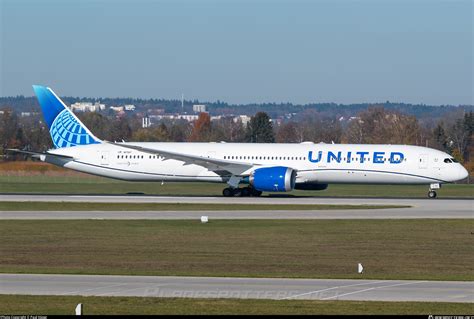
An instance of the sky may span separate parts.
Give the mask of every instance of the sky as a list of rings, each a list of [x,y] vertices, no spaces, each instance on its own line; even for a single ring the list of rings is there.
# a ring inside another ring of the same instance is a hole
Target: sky
[[[474,104],[473,64],[473,0],[375,0],[345,1],[259,0],[253,1],[237,0],[99,0],[0,0],[0,96],[33,95],[31,84],[48,85],[60,96],[154,98],[181,99],[181,93],[187,100],[214,101],[218,100],[238,104],[270,102],[289,102],[297,104],[334,102],[347,104],[354,103],[400,102],[417,104],[444,105]]]

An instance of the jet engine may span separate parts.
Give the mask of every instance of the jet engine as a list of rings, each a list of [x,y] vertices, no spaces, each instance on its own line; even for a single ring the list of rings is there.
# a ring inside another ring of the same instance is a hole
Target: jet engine
[[[296,175],[296,171],[291,168],[280,166],[270,167],[259,168],[252,172],[249,178],[249,184],[255,189],[259,191],[278,192],[287,192],[293,190],[295,186]]]

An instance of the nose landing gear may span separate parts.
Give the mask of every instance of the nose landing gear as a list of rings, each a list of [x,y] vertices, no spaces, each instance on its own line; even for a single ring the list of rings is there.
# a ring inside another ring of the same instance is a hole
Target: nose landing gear
[[[438,183],[432,183],[434,184],[430,184],[428,195],[429,198],[432,199],[436,198],[437,197],[437,193],[436,193],[435,189],[438,189],[442,186]]]
[[[436,198],[437,196],[437,195],[436,191],[432,190],[431,189],[428,193],[428,197],[431,198]]]

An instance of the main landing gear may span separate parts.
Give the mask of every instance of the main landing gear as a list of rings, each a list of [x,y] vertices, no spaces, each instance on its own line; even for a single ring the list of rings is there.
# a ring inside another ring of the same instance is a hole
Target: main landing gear
[[[431,199],[433,199],[437,197],[437,193],[436,193],[435,189],[438,189],[442,186],[438,183],[432,183],[434,184],[430,184],[429,192],[428,193],[428,197]]]
[[[248,197],[252,196],[257,197],[261,196],[262,192],[255,189],[251,187],[235,188],[228,187],[223,190],[223,196],[226,197]]]

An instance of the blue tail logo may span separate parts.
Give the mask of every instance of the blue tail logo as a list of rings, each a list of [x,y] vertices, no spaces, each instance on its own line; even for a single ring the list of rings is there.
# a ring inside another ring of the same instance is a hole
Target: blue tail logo
[[[97,137],[95,137],[61,100],[57,96],[50,88],[34,85],[33,88],[37,97],[42,110],[45,121],[48,126],[53,143],[56,148],[70,147],[80,145],[97,144],[101,142]]]

